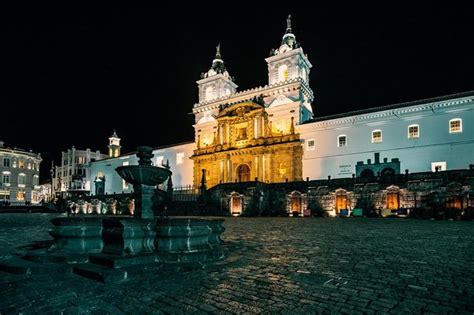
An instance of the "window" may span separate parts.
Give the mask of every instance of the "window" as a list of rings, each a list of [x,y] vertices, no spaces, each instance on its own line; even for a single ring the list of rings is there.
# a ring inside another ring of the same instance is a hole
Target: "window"
[[[461,133],[462,131],[462,119],[458,118],[454,119],[451,119],[449,122],[449,132],[452,133]]]
[[[18,187],[25,187],[26,179],[26,177],[24,173],[20,173],[18,176]]]
[[[30,162],[27,163],[27,168],[30,169],[32,168],[32,163]]]
[[[183,164],[184,160],[184,153],[182,152],[178,153],[176,155],[176,163],[177,165],[182,164]]]
[[[37,186],[39,183],[39,176],[37,175],[33,175],[33,186]]]
[[[6,167],[10,167],[10,159],[8,158],[4,158],[3,161],[3,166]]]
[[[310,151],[315,150],[315,140],[313,139],[309,139],[307,142],[307,150]]]
[[[12,164],[13,168],[16,168],[17,166],[17,161],[15,160],[14,159]]]
[[[68,164],[68,160],[66,157],[63,161],[63,165],[67,165]]]
[[[18,190],[16,199],[19,201],[24,201],[25,199],[25,192],[23,191],[19,191]]]
[[[77,159],[77,163],[80,164],[85,164],[86,162],[86,157],[82,156],[79,156]]]
[[[338,143],[337,141],[338,147],[345,147],[347,144],[347,139],[346,135],[339,135],[338,138]]]
[[[411,139],[415,138],[419,138],[419,125],[415,124],[413,125],[409,125],[408,128],[408,138]]]
[[[289,75],[289,73],[288,66],[284,64],[285,65],[280,65],[278,68],[278,81],[286,81],[288,79]]]
[[[10,174],[3,173],[2,176],[2,184],[10,184]]]
[[[247,139],[247,128],[243,127],[245,128],[239,128],[238,131],[238,136],[236,140],[243,140]]]
[[[372,132],[372,143],[378,143],[382,142],[382,131],[380,130],[375,130],[373,131]]]
[[[24,167],[25,169],[25,164],[24,160],[19,160],[18,163],[18,167],[23,169]]]
[[[431,164],[432,172],[445,171],[447,169],[447,165],[445,161],[441,161],[443,162],[432,162]]]

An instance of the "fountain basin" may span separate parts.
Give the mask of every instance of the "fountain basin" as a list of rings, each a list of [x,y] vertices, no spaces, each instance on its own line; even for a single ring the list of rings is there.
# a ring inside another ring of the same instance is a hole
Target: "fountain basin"
[[[104,217],[88,216],[79,216],[75,217],[58,217],[51,220],[53,226],[48,233],[54,238],[54,243],[51,245],[50,250],[63,250],[75,253],[89,253],[100,252],[103,247],[102,233],[103,229],[102,221]]]
[[[138,185],[155,186],[162,183],[171,175],[171,171],[167,169],[161,167],[157,167],[149,165],[130,165],[126,166],[121,166],[116,168],[116,170],[122,179],[134,185]]]

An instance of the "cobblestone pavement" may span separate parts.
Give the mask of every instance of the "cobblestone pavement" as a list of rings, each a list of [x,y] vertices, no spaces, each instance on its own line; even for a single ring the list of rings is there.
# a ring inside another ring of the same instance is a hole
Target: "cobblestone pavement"
[[[140,279],[132,279],[113,285],[106,285],[72,274],[55,273],[18,275],[0,272],[0,313],[104,314],[141,313],[286,313],[290,314],[327,313],[457,313],[474,314],[474,222],[440,221],[397,219],[249,218],[226,218],[224,238],[230,249],[229,257],[225,261],[189,269],[158,271]],[[14,251],[32,242],[49,238],[47,231],[51,214],[1,214],[0,219],[0,255],[4,258]]]

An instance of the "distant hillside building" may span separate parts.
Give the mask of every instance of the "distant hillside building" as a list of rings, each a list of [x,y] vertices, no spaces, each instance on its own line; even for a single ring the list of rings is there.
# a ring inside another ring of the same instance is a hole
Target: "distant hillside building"
[[[39,193],[39,170],[42,159],[40,155],[35,153],[17,148],[12,148],[4,146],[4,142],[0,140],[0,171],[1,175],[0,198],[0,204],[22,205],[30,203],[35,204],[40,202]]]
[[[266,183],[290,182],[294,181],[349,177],[370,177],[378,175],[420,172],[466,169],[474,162],[474,92],[470,92],[418,101],[379,107],[314,119],[312,105],[314,94],[309,84],[309,76],[312,66],[306,54],[293,33],[290,18],[288,18],[286,31],[278,48],[272,50],[270,56],[265,59],[268,67],[268,85],[238,92],[237,86],[225,67],[219,45],[211,67],[198,82],[199,102],[193,106],[195,137],[193,142],[155,149],[155,165],[160,165],[164,161],[169,160],[172,172],[173,185],[183,186],[190,185],[199,186],[203,172],[208,189],[220,183],[258,181]],[[137,163],[135,156],[131,153],[91,163],[90,181],[100,185],[92,184],[92,194],[128,192],[132,189],[114,172],[117,166]]]

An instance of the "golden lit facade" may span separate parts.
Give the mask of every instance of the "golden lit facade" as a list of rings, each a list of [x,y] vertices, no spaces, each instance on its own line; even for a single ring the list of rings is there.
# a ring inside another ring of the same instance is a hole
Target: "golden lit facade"
[[[272,49],[269,57],[265,59],[268,67],[268,85],[239,92],[233,78],[226,69],[221,55],[220,44],[216,48],[216,54],[210,69],[201,75],[201,79],[197,81],[199,93],[199,102],[194,105],[193,112],[195,116],[195,141],[196,147],[191,158],[193,162],[194,184],[199,187],[204,173],[207,187],[211,187],[220,183],[258,181],[270,183],[302,180],[303,146],[296,128],[313,117],[311,102],[314,97],[309,84],[309,73],[312,66],[292,32],[290,16],[288,17],[286,31],[278,49]]]
[[[201,182],[203,171],[206,176],[206,184],[208,188],[220,183],[231,182],[243,182],[256,180],[269,183],[302,180],[302,157],[303,151],[299,136],[295,131],[293,116],[286,121],[280,120],[278,126],[273,126],[270,118],[264,106],[254,101],[246,101],[229,105],[219,111],[215,120],[197,130],[196,149],[192,157],[194,164],[194,184],[198,186]]]

